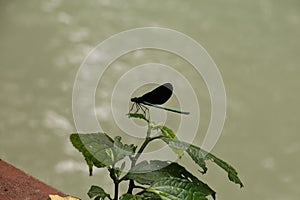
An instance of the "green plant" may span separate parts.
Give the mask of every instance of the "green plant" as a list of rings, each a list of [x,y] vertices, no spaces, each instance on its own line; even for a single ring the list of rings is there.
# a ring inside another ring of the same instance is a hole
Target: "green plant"
[[[204,174],[207,170],[206,161],[211,161],[227,172],[229,180],[243,187],[243,185],[237,174],[236,170],[224,161],[194,145],[178,140],[172,130],[165,126],[154,124],[146,118],[143,114],[133,113],[129,113],[128,117],[144,120],[148,125],[148,130],[143,143],[137,150],[137,145],[131,144],[122,144],[120,135],[113,139],[105,133],[97,133],[81,134],[77,133],[71,134],[70,139],[74,147],[82,153],[89,168],[90,175],[92,175],[93,166],[100,168],[106,167],[114,184],[114,197],[107,193],[99,186],[91,186],[87,196],[96,200],[102,200],[106,199],[115,200],[143,200],[150,199],[157,200],[161,199],[166,200],[178,200],[182,199],[193,200],[206,200],[210,196],[215,199],[215,191],[211,189],[208,185],[204,183],[178,163],[158,160],[143,161],[139,162],[139,158],[148,144],[155,140],[162,140],[181,158],[185,152],[189,155],[192,160],[203,170],[199,171]],[[119,197],[119,184],[124,181],[129,181],[127,192]],[[129,172],[123,172],[125,165],[124,158],[129,158],[131,164]],[[160,130],[159,136],[151,136],[152,130]]]

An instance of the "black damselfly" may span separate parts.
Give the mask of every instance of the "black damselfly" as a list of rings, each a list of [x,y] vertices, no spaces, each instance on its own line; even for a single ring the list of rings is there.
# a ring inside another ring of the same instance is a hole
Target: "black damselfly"
[[[158,108],[177,113],[184,114],[189,114],[189,112],[186,112],[169,108],[167,108],[159,105],[166,103],[165,102],[171,97],[173,90],[173,88],[171,84],[170,83],[166,83],[162,85],[147,93],[140,97],[137,97],[131,98],[131,102],[135,103],[131,106],[130,113],[133,109],[135,105],[136,107],[136,112],[138,112],[140,108],[146,115],[146,111],[148,111],[148,109],[145,105],[154,107]]]

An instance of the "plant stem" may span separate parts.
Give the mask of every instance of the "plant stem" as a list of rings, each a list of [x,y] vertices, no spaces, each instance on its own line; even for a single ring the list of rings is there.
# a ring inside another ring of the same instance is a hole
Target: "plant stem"
[[[162,138],[160,137],[162,136],[157,136],[152,138],[150,137],[151,131],[151,127],[149,123],[148,122],[148,126],[147,135],[143,143],[139,149],[137,153],[134,157],[131,158],[131,168],[133,168],[136,164],[137,161],[148,144],[152,141],[156,139]],[[134,180],[130,179],[129,185],[127,193],[132,194],[132,192],[135,187]]]
[[[115,189],[114,194],[114,200],[118,200],[118,194],[119,186],[119,182],[117,182],[116,184],[115,182],[115,186],[114,191]]]
[[[133,180],[131,178],[129,184],[129,185],[127,193],[130,194],[132,194],[133,189],[135,185]]]
[[[114,200],[118,200],[118,195],[119,185],[119,181],[117,176],[116,175],[114,167],[115,167],[113,164],[111,168],[108,168],[109,172],[110,172],[110,176],[112,179],[114,183]]]
[[[148,122],[148,126],[146,138],[150,137],[151,133],[151,127],[150,122]]]
[[[133,168],[135,166],[138,159],[141,155],[141,154],[147,145],[151,140],[151,138],[150,137],[146,137],[142,145],[135,156],[131,159],[132,163],[131,161],[131,168]],[[129,185],[127,193],[132,194],[132,192],[135,186],[134,182],[135,181],[131,179],[129,183]]]

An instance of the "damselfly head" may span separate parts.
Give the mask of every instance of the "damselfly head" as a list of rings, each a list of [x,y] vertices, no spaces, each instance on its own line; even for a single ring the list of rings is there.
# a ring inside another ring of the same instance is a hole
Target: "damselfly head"
[[[133,97],[135,98],[131,98],[131,102],[137,103],[141,103],[142,102],[140,98],[138,97]]]

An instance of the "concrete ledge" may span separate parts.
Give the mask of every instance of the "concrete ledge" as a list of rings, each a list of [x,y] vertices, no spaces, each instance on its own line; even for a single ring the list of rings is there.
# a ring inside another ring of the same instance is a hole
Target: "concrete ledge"
[[[49,200],[49,194],[56,194],[62,196],[67,196],[59,191],[42,182],[20,170],[0,159],[0,199],[3,200],[38,200]]]

